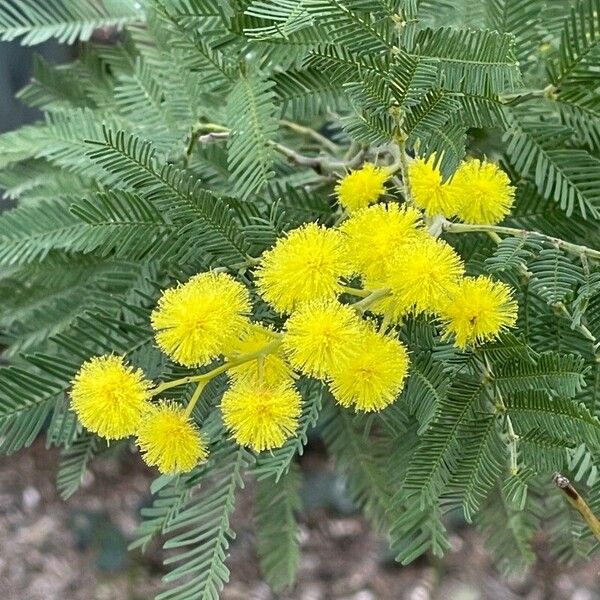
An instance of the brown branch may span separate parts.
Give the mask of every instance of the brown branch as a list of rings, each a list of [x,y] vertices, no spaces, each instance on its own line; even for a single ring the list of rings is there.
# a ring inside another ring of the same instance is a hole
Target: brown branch
[[[573,486],[567,477],[559,473],[555,473],[553,480],[555,484],[563,493],[573,508],[578,511],[598,540],[600,541],[600,521],[596,516],[582,497]]]

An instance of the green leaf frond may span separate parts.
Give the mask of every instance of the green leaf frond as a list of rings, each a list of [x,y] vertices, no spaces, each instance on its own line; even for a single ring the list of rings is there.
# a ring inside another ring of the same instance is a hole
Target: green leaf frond
[[[295,514],[301,507],[301,500],[299,494],[301,479],[297,469],[292,469],[276,484],[273,479],[263,479],[258,483],[256,496],[255,515],[257,534],[257,549],[260,560],[261,569],[267,582],[276,591],[292,586],[296,579],[300,559],[299,538],[300,533]]]
[[[230,526],[230,519],[235,507],[236,491],[244,486],[242,475],[253,460],[245,449],[226,444],[212,452],[210,472],[205,467],[192,481],[201,485],[192,489],[190,494],[175,511],[167,510],[167,518],[158,518],[163,521],[162,530],[166,538],[164,548],[173,552],[164,562],[172,569],[163,579],[168,588],[157,596],[157,600],[184,599],[215,600],[229,577],[229,571],[225,564],[229,544],[235,535]]]
[[[60,42],[71,44],[78,40],[88,41],[95,30],[104,27],[120,27],[145,20],[142,3],[129,0],[110,1],[100,5],[92,0],[49,0],[43,4],[30,0],[7,0],[0,9],[0,39],[9,41],[19,37],[23,45],[35,45],[54,37]]]

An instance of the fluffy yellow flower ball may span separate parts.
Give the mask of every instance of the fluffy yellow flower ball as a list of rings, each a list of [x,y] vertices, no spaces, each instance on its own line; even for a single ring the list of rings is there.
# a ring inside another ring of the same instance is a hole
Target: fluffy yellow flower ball
[[[168,473],[172,474],[189,471],[199,463],[207,458],[208,452],[198,429],[185,413],[185,409],[173,403],[162,401],[157,405],[152,407],[144,417],[137,432],[137,442],[142,452],[144,461],[150,466],[156,466],[161,473]]]
[[[455,288],[464,272],[464,266],[460,258],[451,246],[444,241],[432,238],[428,238],[400,248],[396,253],[393,259],[386,282],[392,293],[393,298],[401,307],[412,306],[416,312],[438,313],[447,302],[449,296]]]
[[[305,304],[292,314],[286,324],[286,330],[283,341],[285,351],[292,365],[305,374],[323,378],[327,376],[333,366],[354,348],[356,339],[363,325],[357,314],[353,309],[334,300],[317,300]]]
[[[504,283],[493,281],[490,277],[481,276],[476,278],[465,278],[452,294],[442,312],[442,319],[445,324],[445,337],[454,337],[456,346],[464,349],[471,345],[495,339],[505,329],[514,326],[517,318],[518,306],[513,297],[511,288]]]
[[[231,431],[236,442],[241,445],[248,446],[259,452],[281,447],[296,431],[301,410],[301,395],[288,384],[269,385],[246,379],[235,382],[224,394],[221,403],[221,408],[225,425]]]
[[[254,360],[243,363],[239,366],[230,368],[228,372],[232,380],[250,379],[256,382],[263,381],[267,384],[275,384],[290,381],[294,374],[284,356],[281,348],[266,355],[260,360]],[[266,327],[253,323],[242,334],[231,352],[227,355],[228,359],[235,360],[238,356],[257,352],[274,341],[277,334]]]
[[[292,231],[286,236],[278,240],[275,246],[264,254],[256,274],[258,288],[263,298],[277,310],[282,313],[289,312],[301,303],[314,298],[332,298],[341,292],[339,278],[348,274],[349,270],[345,254],[343,240],[339,231],[322,227],[314,223],[310,223]]]
[[[449,217],[454,215],[456,208],[456,200],[450,184],[444,182],[440,170],[434,166],[435,158],[433,154],[427,160],[420,158],[414,160],[409,164],[408,174],[412,196],[416,205],[424,210],[425,214],[431,217],[439,214]]]
[[[135,370],[125,364],[122,357],[115,356],[95,357],[84,363],[74,379],[71,394],[71,405],[83,426],[89,430],[108,440],[120,439],[133,434],[138,427],[142,413],[149,405],[151,383],[145,380],[142,370]]]
[[[480,224],[497,224],[509,214],[515,200],[515,188],[511,185],[508,175],[494,164],[476,159],[471,159],[463,163],[456,172],[452,181],[452,192],[455,196],[456,214],[459,219],[467,223]]]
[[[333,395],[339,404],[346,407],[353,406],[356,410],[368,412],[381,410],[393,402],[403,388],[409,365],[408,353],[404,345],[396,339],[381,335],[366,327],[356,341],[360,350],[353,354],[347,359],[339,361],[333,370],[330,386]]]
[[[152,326],[156,332],[156,341],[163,352],[177,362],[185,366],[191,367],[207,364],[221,354],[227,351],[236,340],[239,332],[247,322],[245,315],[250,311],[251,306],[248,292],[245,287],[226,274],[222,273],[207,272],[196,275],[183,285],[165,290],[151,316]]]
[[[351,172],[342,178],[336,186],[335,190],[339,202],[348,212],[352,212],[370,205],[376,202],[385,192],[385,182],[390,175],[389,170],[384,167],[378,167],[370,163],[366,163],[362,168]]]
[[[416,209],[399,205],[395,203],[381,204],[358,211],[342,225],[341,230],[345,237],[347,249],[348,259],[354,271],[371,280],[380,280],[385,276],[390,257],[398,246],[426,235],[424,230],[420,212]]]

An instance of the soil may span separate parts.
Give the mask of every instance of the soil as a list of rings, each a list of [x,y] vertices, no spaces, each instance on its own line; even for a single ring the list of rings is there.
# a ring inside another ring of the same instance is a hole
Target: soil
[[[64,503],[55,490],[57,452],[46,450],[40,441],[17,455],[0,458],[0,600],[149,600],[159,591],[161,577],[165,574],[160,544],[153,545],[146,554],[126,552],[137,525],[139,508],[149,501],[149,485],[155,474],[144,466],[136,455],[128,455],[119,460],[98,459],[80,491]],[[232,574],[230,583],[222,593],[223,600],[488,600],[600,600],[600,559],[577,567],[567,567],[541,561],[525,580],[509,581],[496,572],[476,532],[471,529],[461,529],[452,536],[453,549],[441,563],[425,558],[407,567],[395,565],[386,551],[385,541],[373,533],[366,522],[347,506],[335,506],[323,500],[320,482],[335,481],[331,468],[324,457],[317,455],[304,464],[311,482],[301,520],[302,555],[297,586],[288,592],[275,595],[261,579],[255,550],[251,514],[253,490],[251,484],[241,493],[233,522],[237,537],[231,548],[229,564]]]

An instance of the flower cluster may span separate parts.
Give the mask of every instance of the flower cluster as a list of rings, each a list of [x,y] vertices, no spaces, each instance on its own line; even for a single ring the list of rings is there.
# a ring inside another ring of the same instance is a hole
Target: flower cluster
[[[134,436],[145,461],[165,473],[187,472],[208,457],[208,441],[194,420],[193,410],[209,380],[226,372],[230,383],[220,403],[223,424],[235,441],[258,452],[281,447],[297,430],[303,402],[295,384],[299,375],[322,379],[339,405],[363,412],[379,411],[394,402],[404,387],[410,364],[408,348],[399,340],[400,326],[406,317],[422,315],[439,323],[441,336],[463,349],[492,339],[516,321],[517,306],[509,286],[486,277],[466,277],[463,261],[448,243],[429,234],[419,208],[394,202],[378,203],[392,170],[368,165],[342,179],[335,190],[350,217],[332,229],[311,222],[285,234],[263,255],[254,274],[258,294],[284,321],[280,331],[250,319],[252,304],[249,289],[228,274],[214,271],[198,274],[182,284],[164,291],[150,317],[158,346],[173,362],[191,369],[204,368],[197,374],[156,385],[116,355],[95,357],[86,362],[74,378],[71,394],[72,406],[83,426],[109,441]],[[445,183],[431,161],[415,160],[409,168],[413,201],[427,215],[457,215],[467,221],[496,222],[511,208],[513,192],[505,175],[493,165],[472,160],[463,164],[450,183]],[[165,389],[187,384],[197,386],[187,406],[159,397]]]
[[[134,370],[124,362],[123,357],[111,356],[93,357],[83,365],[74,380],[71,392],[72,407],[82,424],[89,430],[110,441],[136,435],[138,444],[148,465],[157,465],[161,472],[170,473],[189,470],[207,456],[206,445],[199,432],[187,414],[179,407],[163,401],[155,405],[151,403],[152,386],[140,370]]]
[[[191,368],[205,366],[225,357],[225,364],[201,375],[184,378],[184,382],[196,382],[200,393],[204,385],[221,371],[227,370],[231,384],[221,402],[224,423],[238,443],[249,446],[258,451],[280,447],[296,430],[301,410],[301,396],[294,387],[295,375],[282,350],[281,333],[249,320],[251,305],[247,288],[225,273],[208,272],[199,274],[179,286],[165,290],[151,316],[151,322],[159,348],[176,363]],[[103,356],[93,358],[84,364],[74,379],[71,393],[72,407],[85,427],[108,440],[119,439],[134,435],[145,461],[165,473],[187,472],[208,457],[207,443],[191,416],[198,395],[186,408],[166,400],[151,401],[166,388],[173,387],[170,383],[156,386],[145,379],[141,371],[129,367],[120,356]]]
[[[464,161],[450,180],[444,183],[441,172],[435,166],[435,155],[426,160],[420,158],[413,161],[409,168],[411,190],[415,204],[424,211],[427,216],[442,215],[449,218],[456,216],[465,223],[496,224],[503,220],[510,212],[515,199],[515,188],[511,186],[508,176],[493,163],[472,159]]]

